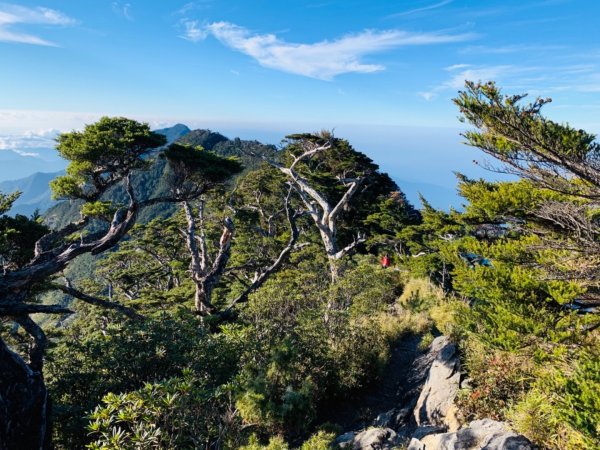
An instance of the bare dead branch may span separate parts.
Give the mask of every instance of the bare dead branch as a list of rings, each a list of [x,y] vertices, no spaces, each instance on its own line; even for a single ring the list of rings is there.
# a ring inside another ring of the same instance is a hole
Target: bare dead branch
[[[89,295],[74,288],[69,280],[65,278],[66,284],[64,285],[52,282],[51,287],[80,300],[93,305],[108,309],[111,309],[119,312],[134,320],[142,320],[146,318],[132,309],[121,304]]]
[[[249,294],[260,288],[275,271],[277,271],[289,256],[292,251],[297,248],[296,243],[299,236],[299,231],[296,222],[296,212],[292,210],[290,203],[291,193],[292,191],[290,187],[285,202],[286,215],[290,229],[290,238],[285,246],[271,265],[259,271],[251,283],[240,295],[230,302],[224,313],[227,315],[236,304],[247,301]]]

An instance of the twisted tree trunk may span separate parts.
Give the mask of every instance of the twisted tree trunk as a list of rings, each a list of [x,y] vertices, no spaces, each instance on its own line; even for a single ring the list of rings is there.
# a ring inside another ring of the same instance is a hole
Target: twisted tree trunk
[[[283,173],[299,195],[319,231],[329,263],[332,284],[336,283],[342,273],[343,267],[341,259],[355,249],[355,247],[366,240],[363,235],[356,236],[353,242],[340,250],[337,241],[337,225],[340,214],[348,205],[366,179],[365,175],[354,178],[339,178],[339,183],[344,186],[346,190],[340,200],[334,205],[325,195],[312,186],[308,180],[300,175],[295,169],[298,163],[309,160],[317,154],[332,149],[332,142],[321,144],[307,141],[303,143],[306,150],[298,156],[293,156],[293,162],[287,167],[278,162],[262,156],[266,162]]]
[[[42,374],[41,367],[36,371],[32,368],[18,355],[9,348],[1,338],[0,341],[0,450],[36,450],[48,448],[49,436],[47,436],[47,405],[48,397]]]
[[[212,292],[222,277],[230,257],[232,239],[234,231],[234,224],[230,217],[226,217],[223,222],[223,228],[219,243],[219,248],[211,265],[208,264],[208,246],[206,240],[204,221],[204,203],[202,199],[199,203],[199,211],[198,216],[200,228],[198,235],[192,208],[187,201],[182,202],[182,207],[185,213],[187,225],[185,232],[186,244],[191,257],[190,266],[191,277],[195,285],[194,310],[201,315],[209,315],[215,313],[216,309],[212,302]]]

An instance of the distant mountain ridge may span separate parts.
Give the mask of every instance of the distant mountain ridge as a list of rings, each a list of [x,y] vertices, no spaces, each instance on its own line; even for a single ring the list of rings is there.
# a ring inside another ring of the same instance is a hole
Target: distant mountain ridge
[[[166,136],[168,144],[175,142],[187,145],[199,146],[223,156],[234,156],[240,159],[246,170],[251,170],[257,167],[262,161],[261,155],[274,155],[278,149],[273,145],[266,145],[256,141],[243,140],[238,138],[230,139],[218,133],[203,129],[193,130],[182,124],[177,124],[172,127],[161,129],[155,131]],[[143,192],[145,198],[150,198],[168,194],[168,186],[165,181],[168,169],[166,162],[163,158],[156,158],[150,169],[146,171],[134,173],[133,182],[136,191]],[[55,205],[45,212],[44,216],[49,224],[54,227],[60,227],[77,218],[79,213],[78,202],[64,201]],[[139,221],[143,223],[158,217],[170,216],[176,210],[176,205],[170,204],[160,204],[144,209],[140,215]],[[127,201],[122,187],[118,186],[107,193],[108,198],[119,201]]]
[[[23,178],[28,177],[37,172],[56,172],[62,170],[66,167],[65,161],[57,157],[51,157],[49,149],[28,149],[28,152],[39,154],[39,157],[20,153],[13,150],[0,150],[0,182],[17,180]]]
[[[45,155],[51,152],[47,149],[42,154],[45,160],[31,156],[24,156],[12,150],[6,150],[0,151],[0,181],[0,192],[7,193],[18,191],[22,193],[9,212],[10,215],[20,214],[29,216],[37,210],[43,213],[59,203],[51,198],[51,192],[49,186],[49,182],[58,176],[63,175],[66,164],[65,160],[55,161]],[[184,124],[179,123],[171,127],[155,130],[155,132],[165,135],[169,144],[189,134],[192,130]],[[210,138],[213,133],[207,130],[195,130],[195,136],[206,136]],[[65,203],[60,209],[72,209],[73,205],[67,208]],[[71,217],[74,211],[69,211]],[[223,140],[229,140],[223,136]],[[31,174],[32,169],[35,173]]]
[[[207,150],[212,151],[219,155],[226,157],[237,157],[241,162],[246,170],[252,170],[263,162],[261,156],[274,156],[278,150],[274,145],[268,144],[264,144],[255,140],[243,140],[239,138],[230,139],[217,132],[213,132],[209,130],[198,129],[194,130],[177,140],[178,143],[195,146],[200,146]]]
[[[36,210],[42,213],[59,202],[51,199],[51,192],[49,186],[49,182],[53,179],[64,174],[64,171],[50,173],[37,172],[27,177],[20,179],[0,182],[0,192],[9,193],[20,191],[21,195],[15,202],[12,208],[9,212],[10,215],[19,214],[29,216],[33,214]]]
[[[223,156],[234,156],[240,159],[246,170],[253,170],[263,161],[259,156],[252,156],[251,154],[272,156],[278,151],[274,145],[267,145],[255,140],[230,139],[220,133],[205,129],[192,130],[184,124],[178,123],[171,127],[153,130],[166,136],[168,144],[175,142],[187,145],[199,146]],[[78,205],[73,202],[57,202],[52,200],[48,184],[53,178],[62,175],[65,171],[54,171],[50,173],[45,170],[41,170],[31,175],[8,181],[0,181],[0,192],[8,193],[20,190],[22,195],[8,214],[17,214],[30,215],[36,210],[49,217],[55,218],[51,222],[57,225],[63,221],[58,219],[62,215],[69,221],[78,214]],[[413,204],[418,205],[418,194],[425,192],[444,208],[456,202],[455,189],[436,185],[395,179]],[[149,196],[159,195],[165,187],[161,180],[164,176],[165,162],[157,159],[152,168],[136,177],[144,186]],[[10,173],[11,169],[5,162],[11,160],[12,154],[24,158],[13,151],[0,151],[0,168]],[[143,219],[147,220],[158,211],[150,211],[143,214]],[[169,214],[166,209],[162,214]],[[165,207],[170,211],[171,207]]]

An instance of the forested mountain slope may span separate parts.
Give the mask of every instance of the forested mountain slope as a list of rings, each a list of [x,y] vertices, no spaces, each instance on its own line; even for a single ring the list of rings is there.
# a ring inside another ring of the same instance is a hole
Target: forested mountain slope
[[[247,171],[255,168],[262,162],[261,155],[273,156],[276,152],[276,148],[271,145],[264,145],[257,141],[249,141],[236,138],[231,140],[218,133],[214,133],[209,130],[191,130],[183,124],[177,124],[172,127],[156,130],[156,132],[165,136],[168,144],[175,142],[193,146],[200,146],[221,156],[239,158]],[[166,178],[169,176],[165,160],[158,157],[161,150],[158,149],[147,156],[154,161],[150,169],[139,173],[134,173],[133,183],[146,199],[167,194],[167,183]],[[78,206],[68,202],[61,202],[51,208],[43,214],[48,223],[53,227],[63,226],[77,218]],[[175,205],[157,205],[144,211],[140,217],[140,221],[144,223],[158,217],[169,217],[175,210]],[[122,188],[117,187],[108,191],[105,198],[112,201],[122,201],[125,195]]]
[[[422,209],[415,209],[392,179],[348,141],[327,132],[290,134],[280,150],[251,141],[231,141],[216,132],[177,130],[186,143],[201,143],[213,151],[173,142],[131,119],[105,117],[83,130],[59,135],[57,149],[70,163],[66,173],[50,183],[68,211],[52,210],[53,231],[36,218],[6,216],[16,197],[0,192],[0,449],[95,449],[336,450],[340,447],[424,450],[600,449],[600,146],[594,135],[548,119],[541,112],[548,100],[539,98],[527,103],[522,95],[506,95],[493,83],[468,83],[453,101],[472,128],[464,138],[516,176],[513,181],[491,181],[456,175],[465,210],[436,210],[424,200]]]

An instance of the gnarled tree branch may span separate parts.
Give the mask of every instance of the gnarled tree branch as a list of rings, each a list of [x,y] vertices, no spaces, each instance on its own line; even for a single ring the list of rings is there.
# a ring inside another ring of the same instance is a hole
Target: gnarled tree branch
[[[115,302],[113,302],[89,295],[74,288],[69,280],[65,278],[66,284],[64,285],[56,283],[51,284],[52,287],[65,293],[86,303],[108,309],[111,309],[119,312],[134,320],[143,320],[144,316],[130,308]]]

